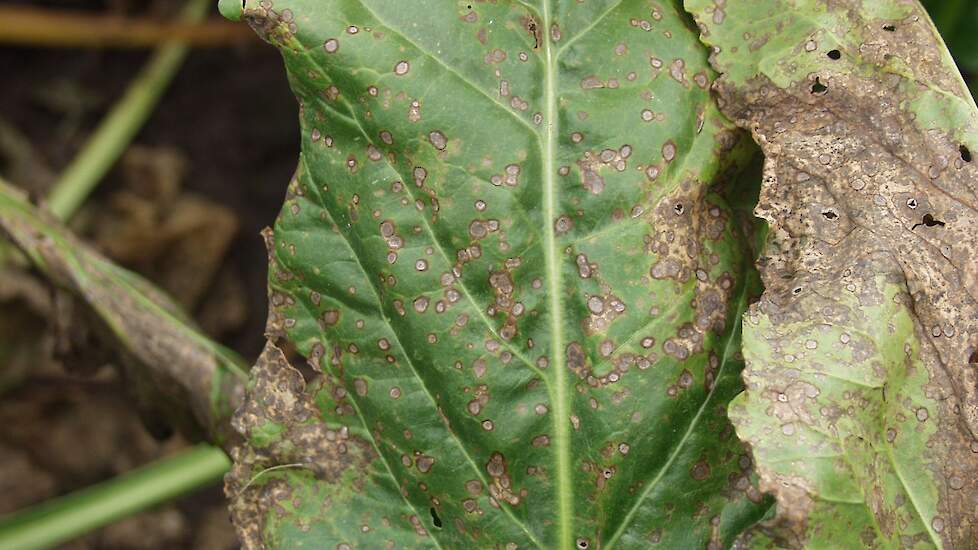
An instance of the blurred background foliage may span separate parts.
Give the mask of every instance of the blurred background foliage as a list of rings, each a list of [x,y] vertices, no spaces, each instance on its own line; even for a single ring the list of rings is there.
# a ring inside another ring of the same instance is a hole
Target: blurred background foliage
[[[976,90],[976,76],[978,76],[978,0],[923,0],[922,3],[928,11],[952,54],[963,77],[974,95]]]

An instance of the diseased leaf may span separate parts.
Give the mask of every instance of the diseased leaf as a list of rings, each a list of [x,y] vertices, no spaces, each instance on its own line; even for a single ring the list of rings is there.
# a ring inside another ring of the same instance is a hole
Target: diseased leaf
[[[81,242],[49,215],[34,208],[18,190],[0,182],[0,231],[7,235],[44,275],[82,300],[90,310],[99,330],[117,352],[136,393],[164,406],[173,419],[189,428],[198,427],[215,443],[228,443],[236,437],[230,425],[231,415],[241,402],[244,383],[243,361],[235,354],[205,337],[168,297],[142,278],[113,264]]]
[[[973,32],[975,26],[978,21],[978,4],[967,0],[922,0],[921,4],[929,13],[942,38],[967,81],[978,68],[978,34]]]
[[[736,174],[752,151],[712,102],[706,52],[678,3],[629,0],[519,2],[515,1],[246,0],[243,15],[258,32],[281,50],[301,109],[302,157],[274,232],[266,234],[270,252],[270,345],[253,372],[251,394],[236,423],[247,440],[226,483],[234,518],[246,547],[643,548],[657,541],[667,548],[726,547],[769,508],[751,483],[752,464],[724,416],[727,402],[740,390],[739,321],[751,291],[749,242],[716,187]],[[307,383],[278,350],[287,337],[319,374]]]
[[[722,74],[715,84],[723,111],[751,132],[766,156],[765,175],[757,213],[772,224],[766,251],[760,263],[766,291],[744,320],[745,393],[732,402],[730,412],[740,436],[752,446],[764,490],[776,494],[778,513],[767,534],[793,547],[970,548],[978,538],[978,450],[977,433],[978,294],[976,169],[970,152],[977,150],[975,106],[926,14],[915,1],[759,1],[739,4],[686,0],[713,52],[712,63]]]

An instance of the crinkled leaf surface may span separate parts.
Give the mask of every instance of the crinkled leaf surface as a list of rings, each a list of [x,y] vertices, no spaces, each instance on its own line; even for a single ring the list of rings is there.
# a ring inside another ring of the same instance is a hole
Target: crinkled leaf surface
[[[726,404],[739,390],[739,325],[750,290],[748,241],[716,188],[749,153],[709,96],[713,76],[695,30],[677,3],[628,0],[465,1],[315,0],[246,0],[243,14],[257,31],[281,50],[301,109],[302,157],[274,232],[270,234],[270,345],[252,373],[253,387],[236,423],[250,444],[237,450],[227,486],[238,531],[250,547],[643,548],[656,541],[669,548],[724,547],[768,508],[750,482],[752,464],[725,417]],[[320,374],[307,383],[279,350],[285,336]]]
[[[734,401],[730,411],[739,435],[752,446],[763,488],[777,495],[777,517],[767,532],[782,544],[807,547],[972,548],[978,540],[978,461],[976,383],[978,333],[977,172],[970,152],[976,149],[976,107],[928,18],[916,1],[763,1],[727,4],[690,0],[685,4],[698,18],[705,42],[714,47],[713,64],[722,74],[716,84],[723,111],[752,133],[767,158],[758,211],[772,226],[761,268],[766,293],[744,319],[745,393]]]
[[[33,207],[19,190],[0,182],[0,232],[10,238],[48,279],[78,297],[92,313],[99,333],[112,345],[138,396],[150,400],[153,407],[162,408],[172,421],[192,429],[200,428],[214,443],[227,444],[236,437],[230,426],[231,414],[242,402],[245,379],[244,361],[233,352],[207,338],[168,296],[144,279],[112,263],[77,239],[52,216]]]

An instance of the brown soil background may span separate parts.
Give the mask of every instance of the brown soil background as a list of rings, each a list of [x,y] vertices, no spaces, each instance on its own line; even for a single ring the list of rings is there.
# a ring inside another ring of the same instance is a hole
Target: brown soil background
[[[248,44],[192,51],[165,96],[126,154],[74,219],[71,226],[109,256],[163,286],[191,310],[205,330],[252,362],[261,350],[266,309],[266,257],[259,231],[274,221],[298,155],[297,112],[278,53],[256,40]],[[0,361],[0,380],[14,372],[14,382],[0,383],[0,515],[97,482],[179,450],[189,443],[156,419],[140,418],[110,366],[90,357],[74,362],[87,351],[74,349],[69,360],[51,350],[63,335],[51,330],[51,313],[30,312],[23,299],[9,297],[0,303],[0,317],[15,314],[29,354]],[[0,173],[38,198],[69,161],[149,56],[147,51],[22,48],[0,45]],[[63,546],[74,549],[237,548],[220,487],[211,487]],[[27,2],[8,1],[3,4],[133,15],[172,14],[183,1],[64,0]],[[218,243],[207,248],[194,246],[198,238],[219,232]],[[29,145],[27,154],[10,142]]]

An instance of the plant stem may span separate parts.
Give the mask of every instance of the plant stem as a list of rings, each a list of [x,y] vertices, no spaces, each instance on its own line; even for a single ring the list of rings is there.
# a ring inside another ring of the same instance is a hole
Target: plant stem
[[[214,447],[199,445],[170,458],[166,458],[113,479],[59,498],[53,499],[19,512],[0,518],[0,550],[21,550],[49,548],[218,480],[229,468],[230,462],[224,452]]]
[[[195,47],[209,47],[253,41],[258,36],[247,27],[219,20],[199,23],[183,21],[166,21],[145,17],[125,17],[114,15],[93,15],[83,12],[14,6],[0,7],[0,43],[37,46],[50,48],[105,47],[137,48],[155,46],[167,41],[179,40]]]
[[[115,105],[57,181],[48,197],[48,205],[51,212],[60,219],[65,220],[71,217],[124,151],[153,111],[160,98],[181,65],[188,51],[187,44],[173,41],[160,46],[154,53],[151,59],[131,84],[123,97]],[[213,0],[189,0],[181,13],[181,20],[187,22],[201,22],[206,15]]]

